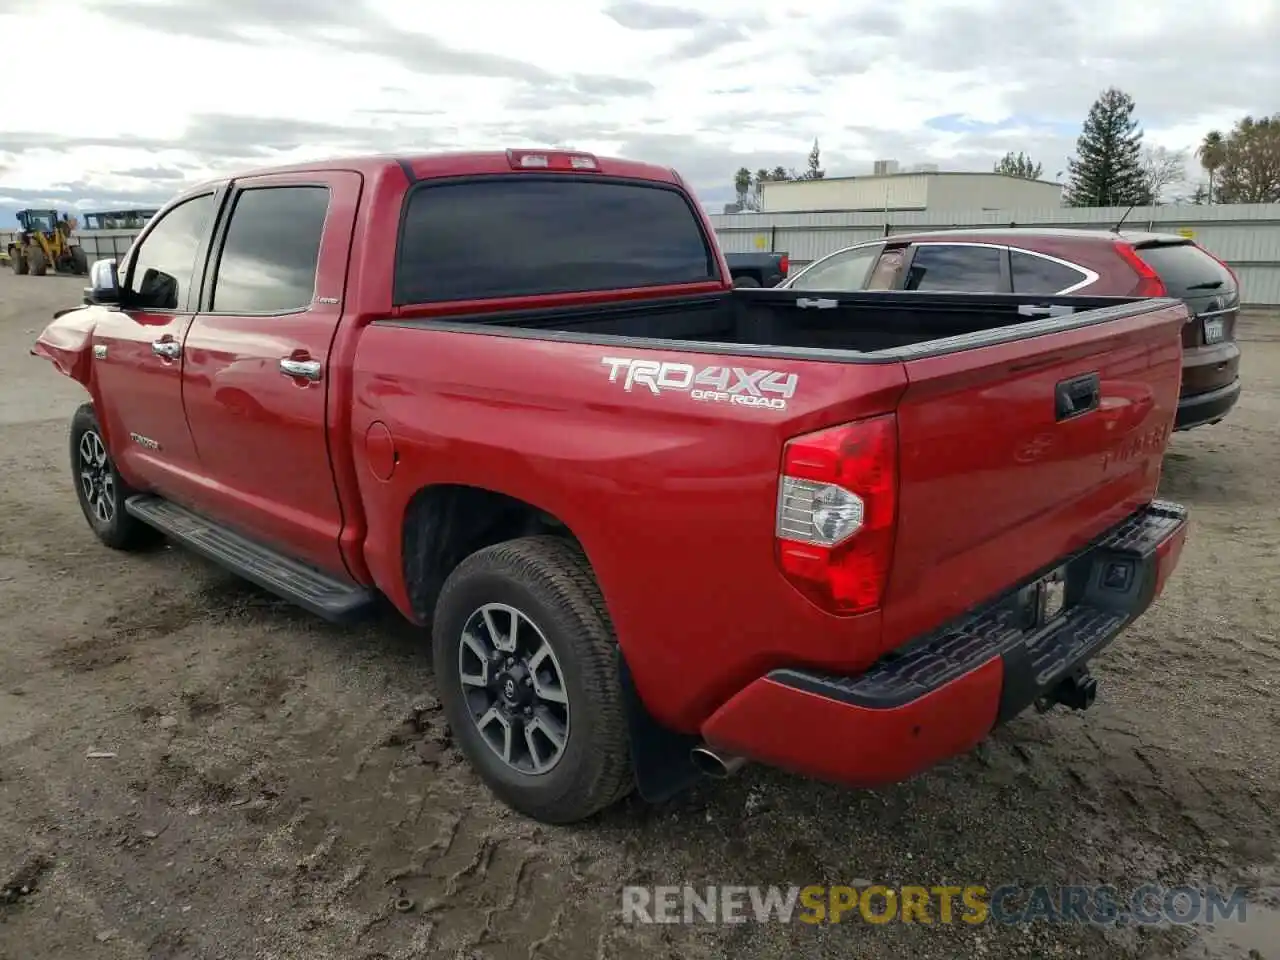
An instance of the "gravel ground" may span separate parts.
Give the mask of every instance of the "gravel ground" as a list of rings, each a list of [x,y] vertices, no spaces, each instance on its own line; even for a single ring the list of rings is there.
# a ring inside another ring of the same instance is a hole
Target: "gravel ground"
[[[1174,438],[1164,469],[1163,494],[1193,507],[1192,533],[1179,571],[1161,601],[1097,662],[1100,700],[1089,713],[1023,716],[967,756],[895,789],[854,793],[756,768],[656,809],[632,800],[585,826],[554,830],[522,820],[494,802],[451,747],[435,698],[425,636],[390,618],[356,630],[332,628],[175,549],[124,557],[99,547],[80,516],[67,473],[66,428],[81,393],[26,350],[54,309],[77,301],[80,280],[0,276],[0,838],[0,959],[87,958],[515,958],[1054,957],[1280,957],[1280,794],[1276,696],[1280,679],[1280,510],[1280,316],[1254,314],[1242,325],[1246,394],[1228,422]],[[618,918],[622,884],[846,883],[870,880],[892,884],[1111,883],[1126,891],[1146,882],[1253,886],[1247,923],[1149,930],[1057,925],[622,925]]]

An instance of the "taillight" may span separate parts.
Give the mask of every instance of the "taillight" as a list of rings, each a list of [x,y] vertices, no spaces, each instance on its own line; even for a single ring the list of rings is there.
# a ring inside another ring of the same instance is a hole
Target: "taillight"
[[[529,150],[507,150],[508,161],[513,169],[556,170],[567,171],[598,171],[598,164],[594,156],[585,153]]]
[[[890,414],[831,428],[790,440],[784,447],[776,519],[779,564],[786,578],[806,597],[829,613],[848,615],[869,611],[879,606],[889,572],[894,542],[897,477],[896,417]]]
[[[780,272],[785,278],[789,271],[789,257],[787,254],[783,254],[780,258],[779,263]]]
[[[1116,248],[1120,256],[1132,267],[1139,277],[1138,287],[1133,292],[1133,296],[1144,297],[1164,297],[1168,295],[1168,289],[1155,270],[1145,261],[1141,257],[1132,244],[1122,241],[1117,241]]]

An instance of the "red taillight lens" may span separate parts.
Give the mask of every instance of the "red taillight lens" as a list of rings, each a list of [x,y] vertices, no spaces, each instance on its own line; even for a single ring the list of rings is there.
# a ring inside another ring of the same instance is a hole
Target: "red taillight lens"
[[[790,440],[784,447],[776,520],[779,564],[785,576],[801,593],[824,610],[841,616],[861,613],[879,607],[889,572],[893,551],[897,484],[896,418],[889,414],[820,431]]]
[[[783,277],[787,276],[789,272],[789,255],[783,254],[780,259],[779,263],[780,271]]]
[[[1145,261],[1141,257],[1132,244],[1122,241],[1117,241],[1116,248],[1120,256],[1132,267],[1139,277],[1138,285],[1133,292],[1133,296],[1144,297],[1164,297],[1168,295],[1168,289],[1155,270]]]

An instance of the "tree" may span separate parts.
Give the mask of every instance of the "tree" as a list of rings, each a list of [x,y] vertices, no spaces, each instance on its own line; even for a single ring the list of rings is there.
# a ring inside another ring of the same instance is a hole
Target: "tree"
[[[821,167],[821,162],[819,144],[816,138],[808,157],[808,164],[806,172],[802,175],[802,179],[812,180],[825,178],[825,172]]]
[[[748,168],[743,167],[738,170],[734,177],[734,186],[739,210],[750,209],[752,188],[752,174]]]
[[[1033,180],[1038,180],[1043,172],[1042,164],[1034,162],[1022,152],[1015,154],[1011,151],[993,165],[993,173]]]
[[[752,193],[752,201],[754,209],[759,210],[761,205],[761,192],[762,184],[769,181],[771,178],[770,172],[764,168],[759,168],[755,173],[753,178]]]
[[[1256,119],[1248,115],[1238,122],[1226,138],[1222,164],[1219,172],[1218,203],[1280,203],[1280,112],[1272,116]]]
[[[1145,189],[1151,199],[1147,202],[1157,204],[1161,202],[1162,195],[1172,187],[1185,183],[1188,158],[1186,150],[1169,150],[1163,147],[1147,147],[1142,151],[1142,167]]]
[[[1225,142],[1220,130],[1211,130],[1205,136],[1202,142],[1197,148],[1196,153],[1202,167],[1208,175],[1208,182],[1205,202],[1212,203],[1214,198],[1215,174],[1221,167],[1225,159]]]
[[[1077,142],[1077,156],[1068,160],[1069,179],[1065,201],[1068,206],[1083,207],[1143,205],[1153,199],[1147,188],[1141,161],[1142,135],[1138,122],[1133,116],[1135,103],[1129,95],[1116,88],[1108,88],[1094,101]]]
[[[797,179],[793,171],[789,171],[781,165],[774,168],[770,173],[769,180],[779,182]]]

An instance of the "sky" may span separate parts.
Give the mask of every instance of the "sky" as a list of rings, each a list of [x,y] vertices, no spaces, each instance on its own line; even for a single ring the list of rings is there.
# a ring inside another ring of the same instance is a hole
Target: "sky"
[[[78,210],[156,206],[196,181],[274,163],[364,153],[557,146],[674,165],[714,212],[733,197],[732,177],[738,167],[802,167],[816,137],[828,176],[867,174],[878,157],[957,170],[986,170],[1007,150],[1027,150],[1053,180],[1065,166],[1091,102],[1108,85],[1132,94],[1149,145],[1192,149],[1209,128],[1228,129],[1239,116],[1280,111],[1280,0],[803,0],[475,0],[423,3],[383,0],[0,0],[0,38],[33,70],[45,50],[52,54],[48,95],[0,98],[0,225],[26,205]]]

